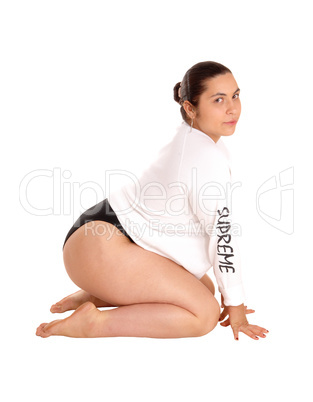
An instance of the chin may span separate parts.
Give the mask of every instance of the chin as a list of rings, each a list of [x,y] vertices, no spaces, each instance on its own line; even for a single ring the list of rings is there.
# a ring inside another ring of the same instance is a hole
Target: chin
[[[226,136],[230,136],[234,134],[236,130],[236,127],[228,127],[228,129],[227,130],[223,130],[223,134],[221,135]]]
[[[235,133],[235,129],[234,131],[226,133],[225,132],[221,135],[227,137],[229,136],[231,136]]]

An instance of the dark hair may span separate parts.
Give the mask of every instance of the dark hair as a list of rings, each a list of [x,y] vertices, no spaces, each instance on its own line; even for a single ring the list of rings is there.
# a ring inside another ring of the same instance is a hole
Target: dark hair
[[[226,73],[232,73],[228,68],[221,64],[216,62],[210,61],[204,61],[196,64],[189,69],[184,76],[182,82],[177,83],[174,88],[174,100],[181,105],[181,114],[184,120],[189,124],[190,119],[187,115],[183,107],[184,101],[188,101],[196,108],[197,108],[200,96],[208,87],[204,84],[207,80]],[[179,88],[181,88],[181,97],[179,97],[178,92]]]

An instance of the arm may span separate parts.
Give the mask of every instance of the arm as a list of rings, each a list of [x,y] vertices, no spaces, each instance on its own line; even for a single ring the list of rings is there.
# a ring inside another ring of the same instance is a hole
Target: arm
[[[255,311],[246,309],[244,305],[244,292],[241,275],[241,264],[239,250],[232,232],[232,226],[231,205],[227,205],[227,190],[231,179],[227,164],[223,160],[217,153],[216,155],[210,155],[210,159],[197,165],[197,175],[199,192],[196,197],[190,197],[190,203],[195,214],[203,224],[206,233],[209,237],[209,246],[208,253],[209,259],[213,267],[219,290],[222,296],[222,306],[224,309],[220,317],[220,321],[225,319],[229,314],[229,318],[220,325],[225,326],[231,325],[235,340],[239,339],[238,335],[240,331],[254,339],[258,339],[258,336],[265,337],[264,333],[269,332],[264,328],[249,324],[245,315]]]
[[[221,154],[217,152],[212,152],[206,157],[198,158],[196,167],[193,168],[195,178],[189,196],[189,202],[193,212],[199,220],[202,230],[203,235],[207,240],[207,247],[209,264],[213,267],[219,290],[224,298],[224,304],[228,306],[238,306],[244,302],[244,293],[241,275],[241,265],[240,256],[236,240],[232,233],[232,224],[231,207],[228,199],[230,186],[230,175],[227,163]]]

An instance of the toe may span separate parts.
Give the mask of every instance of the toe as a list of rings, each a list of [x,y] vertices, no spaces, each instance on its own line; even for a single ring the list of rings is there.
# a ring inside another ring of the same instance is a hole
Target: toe
[[[60,323],[61,323],[66,320],[56,320],[49,323],[45,323],[40,325],[37,330],[38,331],[38,335],[44,338],[48,337],[52,335],[59,335],[59,329]]]
[[[62,305],[58,304],[55,304],[51,306],[50,311],[52,313],[58,313],[62,312]]]
[[[45,337],[44,328],[47,324],[48,323],[43,323],[37,328],[36,333],[36,335],[41,337]]]

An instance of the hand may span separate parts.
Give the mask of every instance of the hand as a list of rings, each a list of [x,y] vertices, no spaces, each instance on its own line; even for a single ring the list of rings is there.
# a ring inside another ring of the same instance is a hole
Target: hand
[[[239,306],[225,306],[224,304],[223,295],[222,298],[222,306],[224,309],[221,314],[219,321],[223,321],[229,314],[229,318],[223,322],[221,322],[221,326],[227,327],[227,326],[231,325],[233,332],[235,340],[239,340],[239,332],[243,332],[248,336],[255,340],[259,340],[259,337],[265,338],[267,336],[264,334],[270,332],[264,328],[254,325],[250,325],[246,317],[246,314],[254,313],[255,311],[246,307],[243,304]]]

